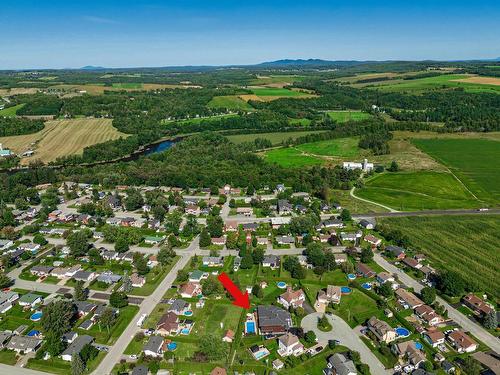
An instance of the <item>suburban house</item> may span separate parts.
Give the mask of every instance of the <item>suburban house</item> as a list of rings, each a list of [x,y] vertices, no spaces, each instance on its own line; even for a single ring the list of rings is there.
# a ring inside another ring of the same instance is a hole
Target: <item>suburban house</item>
[[[419,269],[423,267],[423,265],[419,263],[416,259],[408,257],[405,257],[402,261],[405,265],[413,269]]]
[[[368,278],[374,277],[376,274],[370,267],[363,263],[357,263],[356,268],[356,272],[363,277]]]
[[[93,303],[86,301],[75,301],[74,304],[76,307],[79,318],[80,318],[94,311],[97,307],[97,305]]]
[[[362,163],[354,162],[343,162],[343,168],[347,170],[353,170],[360,169],[366,172],[370,171],[374,168],[374,164],[372,163],[368,163],[367,159],[364,159]]]
[[[371,222],[365,219],[361,219],[363,220],[360,220],[359,224],[362,228],[370,230],[374,229],[374,224]]]
[[[271,219],[270,217],[271,224],[273,229],[277,229],[279,228],[283,225],[290,224],[291,220],[291,217],[272,217]]]
[[[395,280],[392,274],[391,274],[387,272],[381,272],[377,275],[376,279],[378,283],[383,284],[387,282],[394,282]]]
[[[12,308],[12,303],[16,301],[19,297],[18,293],[11,291],[0,291],[0,313],[4,313]]]
[[[243,223],[242,225],[242,229],[245,231],[249,231],[253,232],[257,230],[259,228],[259,224],[257,223]]]
[[[189,273],[189,281],[193,282],[197,282],[197,283],[201,282],[201,280],[209,278],[207,277],[210,275],[206,272],[204,272],[199,270],[195,270]]]
[[[178,315],[184,315],[185,312],[191,309],[191,304],[181,299],[175,299],[168,309],[168,312],[172,312]]]
[[[280,257],[275,255],[265,255],[262,262],[262,266],[265,267],[270,267],[271,269],[275,269],[280,267]]]
[[[462,302],[463,304],[472,310],[476,314],[483,317],[495,311],[493,308],[484,301],[475,295],[471,293],[463,297]]]
[[[303,304],[305,300],[305,296],[304,292],[300,289],[296,291],[293,291],[291,287],[287,287],[287,289],[285,293],[281,294],[278,298],[278,303],[282,304],[286,309],[293,307],[293,308],[302,307]]]
[[[78,333],[74,332],[75,331],[71,331],[64,334],[63,333],[62,340],[64,342],[70,344],[78,337]]]
[[[436,329],[429,329],[428,331],[423,334],[423,338],[434,348],[444,343],[445,341],[445,337],[444,333]]]
[[[415,312],[417,316],[421,319],[427,324],[431,326],[434,326],[444,322],[444,319],[439,315],[429,306],[424,304],[415,308]]]
[[[347,359],[345,355],[340,353],[336,353],[332,355],[328,359],[327,368],[334,371],[327,372],[336,375],[356,375],[357,373],[356,368],[353,361]]]
[[[213,267],[222,267],[224,264],[224,258],[220,256],[205,256],[202,258],[202,262],[204,266]]]
[[[118,260],[120,254],[118,252],[109,250],[106,250],[101,252],[101,256],[106,260]]]
[[[179,330],[179,318],[175,313],[171,312],[167,312],[160,318],[156,326],[156,332],[163,336],[176,334]]]
[[[402,288],[398,288],[395,293],[397,297],[399,302],[406,308],[408,308],[415,309],[415,308],[424,304],[424,302],[422,301],[412,293]]]
[[[77,281],[82,281],[87,282],[92,280],[98,275],[94,272],[90,272],[81,270],[75,273],[72,278]]]
[[[7,350],[12,350],[18,353],[22,352],[27,353],[36,352],[41,345],[42,344],[42,340],[38,338],[18,335],[14,335],[10,340],[6,346]]]
[[[116,283],[121,280],[122,276],[120,275],[114,274],[113,272],[109,271],[104,271],[104,272],[100,274],[97,278],[98,283],[99,282],[103,282],[109,285]]]
[[[132,273],[130,276],[130,279],[132,287],[136,287],[138,288],[143,287],[146,281],[145,278],[141,276],[136,273]]]
[[[332,303],[336,304],[340,303],[342,294],[341,291],[341,287],[339,286],[328,285],[326,291],[321,289],[318,293],[318,297],[317,298],[318,302],[326,304]]]
[[[276,236],[275,238],[276,242],[280,245],[290,245],[295,244],[295,238],[291,236]]]
[[[389,246],[386,246],[385,250],[390,253],[397,259],[401,260],[405,258],[406,254],[406,250],[398,246],[391,245],[387,245]]]
[[[341,264],[347,262],[348,257],[347,254],[342,254],[334,253],[334,257],[336,264]]]
[[[344,224],[342,220],[338,219],[329,219],[322,221],[319,225],[319,229],[323,228],[327,229],[336,228],[343,228],[344,226]]]
[[[257,319],[259,330],[261,335],[268,336],[275,336],[285,334],[289,330],[292,325],[292,320],[289,312],[281,308],[275,306],[269,305],[259,305],[257,308]]]
[[[186,205],[185,212],[186,214],[191,215],[198,216],[200,213],[200,207],[197,205],[188,205],[187,207]]]
[[[341,240],[344,241],[355,242],[360,238],[362,237],[362,233],[360,232],[341,232],[340,235]]]
[[[250,207],[237,207],[236,209],[236,213],[239,215],[250,216],[253,214],[253,209]]]
[[[279,337],[278,338],[278,351],[277,351],[280,356],[284,357],[292,355],[297,356],[301,355],[304,351],[304,347],[297,336],[291,333],[287,332],[287,333]]]
[[[386,343],[389,343],[397,339],[397,335],[395,331],[387,322],[380,320],[373,316],[368,320],[367,325],[368,330],[374,334],[378,341]]]
[[[266,246],[268,243],[268,238],[266,237],[257,237],[257,244],[260,246]]]
[[[143,350],[145,356],[152,357],[162,357],[163,353],[163,349],[164,339],[160,336],[151,336],[146,344],[144,345]]]
[[[288,214],[292,213],[293,209],[293,207],[288,200],[284,199],[279,199],[277,205],[277,212],[280,214]]]
[[[83,335],[77,337],[64,351],[61,355],[61,358],[66,361],[71,361],[73,355],[75,354],[79,354],[85,345],[90,344],[94,341],[94,337],[87,335]]]
[[[0,332],[0,349],[3,349],[6,345],[8,341],[12,335],[10,332],[4,331],[2,332]]]
[[[0,239],[0,250],[4,250],[9,248],[10,247],[14,245],[13,241],[9,240]]]
[[[146,244],[153,245],[157,245],[164,241],[165,237],[161,236],[146,236],[144,237],[144,241]]]
[[[226,232],[229,231],[237,231],[238,229],[238,222],[236,221],[226,221],[226,222],[224,227]]]
[[[43,301],[43,297],[40,295],[32,293],[28,293],[24,295],[23,295],[19,298],[18,303],[21,306],[28,306],[33,307]]]
[[[401,358],[406,357],[409,363],[416,367],[417,367],[422,363],[426,361],[426,356],[421,350],[417,349],[416,345],[414,341],[410,340],[411,341],[407,341],[393,344],[391,348],[392,352],[397,356]]]
[[[181,285],[179,289],[179,293],[181,297],[186,298],[192,298],[202,293],[202,288],[200,284],[191,282],[187,282],[187,283]]]
[[[370,234],[369,234],[364,237],[364,241],[368,242],[369,243],[374,246],[379,246],[382,242],[382,240]]]
[[[478,346],[476,342],[466,334],[463,331],[457,330],[449,334],[447,338],[451,345],[460,353],[468,353],[472,352],[476,350]]]
[[[220,237],[217,237],[211,238],[211,241],[213,245],[224,246],[226,243],[226,237],[224,236]]]
[[[39,277],[44,276],[48,276],[53,269],[53,267],[52,266],[48,266],[36,265],[37,266],[33,266],[30,270],[30,273],[34,275]]]

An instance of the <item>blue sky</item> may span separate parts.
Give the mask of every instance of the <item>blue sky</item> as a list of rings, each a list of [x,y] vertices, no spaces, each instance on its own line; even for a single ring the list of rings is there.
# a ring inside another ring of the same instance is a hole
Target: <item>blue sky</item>
[[[480,0],[472,1],[425,0],[373,1],[364,0],[296,1],[234,1],[216,0],[194,1],[189,0],[167,1],[78,1],[34,1],[16,0],[0,4],[0,69],[81,67],[87,65],[97,65],[110,67],[248,64],[285,58],[319,58],[333,60],[394,60],[495,58],[500,56],[500,2]]]

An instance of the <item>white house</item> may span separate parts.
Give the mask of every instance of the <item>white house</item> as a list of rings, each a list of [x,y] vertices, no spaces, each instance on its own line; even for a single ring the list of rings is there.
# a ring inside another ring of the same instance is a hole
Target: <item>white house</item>
[[[292,355],[297,356],[301,355],[304,351],[304,347],[300,342],[297,336],[293,334],[288,332],[278,338],[278,346],[279,344],[278,353],[280,356],[284,357]]]
[[[343,164],[343,168],[349,170],[353,170],[360,169],[364,171],[364,172],[368,172],[372,170],[374,168],[374,164],[372,163],[368,163],[367,159],[363,159],[365,160],[361,163],[355,162],[344,162]]]

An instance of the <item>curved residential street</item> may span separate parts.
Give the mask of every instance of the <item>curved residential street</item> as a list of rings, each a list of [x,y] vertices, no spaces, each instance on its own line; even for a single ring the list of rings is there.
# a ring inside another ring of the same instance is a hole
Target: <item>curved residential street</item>
[[[327,345],[329,340],[338,340],[340,344],[360,353],[361,361],[370,367],[371,374],[376,375],[387,375],[392,373],[391,371],[387,370],[378,359],[363,342],[355,331],[343,320],[339,317],[335,315],[326,314],[326,316],[333,328],[330,332],[324,332],[318,329],[317,324],[318,318],[322,317],[323,313],[314,312],[304,317],[301,322],[301,326],[305,332],[312,330],[316,335],[319,343],[323,345]]]

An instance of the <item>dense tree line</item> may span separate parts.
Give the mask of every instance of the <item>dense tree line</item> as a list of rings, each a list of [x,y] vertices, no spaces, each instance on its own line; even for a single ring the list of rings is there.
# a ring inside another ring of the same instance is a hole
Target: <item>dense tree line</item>
[[[8,117],[0,117],[0,137],[18,135],[22,135],[27,134],[34,133],[43,129],[44,125],[42,120],[31,120],[22,118]]]

